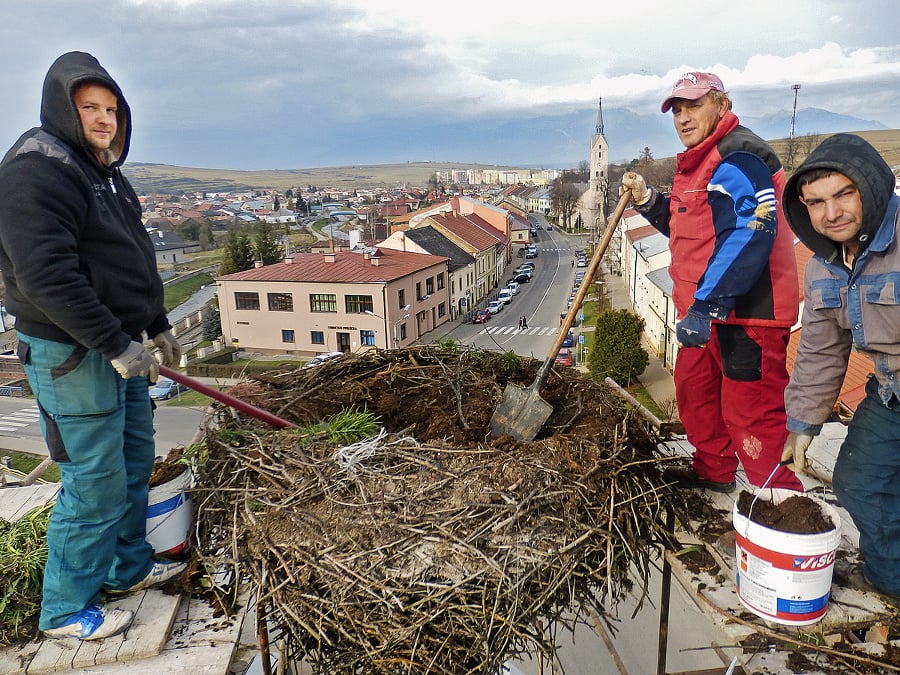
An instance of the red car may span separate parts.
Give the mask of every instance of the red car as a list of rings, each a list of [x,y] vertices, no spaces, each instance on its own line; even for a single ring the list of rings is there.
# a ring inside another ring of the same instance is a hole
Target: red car
[[[570,366],[574,366],[574,358],[572,353],[569,348],[561,348],[557,356],[556,355],[555,363],[559,365]]]
[[[486,309],[479,309],[473,314],[472,319],[472,323],[484,323],[488,321],[491,317],[491,313]]]

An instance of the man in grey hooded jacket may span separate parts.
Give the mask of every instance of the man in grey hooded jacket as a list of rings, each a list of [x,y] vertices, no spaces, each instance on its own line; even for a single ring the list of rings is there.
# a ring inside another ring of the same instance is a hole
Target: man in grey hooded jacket
[[[865,559],[857,579],[861,586],[900,599],[900,349],[900,244],[897,229],[900,198],[895,194],[896,178],[876,149],[859,136],[838,133],[821,142],[789,179],[784,192],[784,210],[792,231],[814,254],[805,271],[801,342],[785,397],[789,432],[783,456],[797,473],[806,467],[806,449],[832,411],[844,379],[851,347],[871,357],[875,371],[866,386],[866,396],[855,412],[834,468],[833,485],[840,504],[848,511],[860,533],[859,548]]]

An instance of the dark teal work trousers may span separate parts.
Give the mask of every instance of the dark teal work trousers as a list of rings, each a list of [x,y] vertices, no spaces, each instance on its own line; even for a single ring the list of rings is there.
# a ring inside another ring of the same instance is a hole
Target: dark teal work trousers
[[[152,547],[145,541],[149,477],[155,458],[152,408],[146,376],[122,379],[106,358],[94,350],[19,334],[19,356],[40,409],[42,428],[51,455],[61,470],[61,487],[47,528],[48,556],[44,576],[40,626],[41,631],[67,624],[71,615],[99,601],[101,588],[125,589],[143,578],[152,569]]]

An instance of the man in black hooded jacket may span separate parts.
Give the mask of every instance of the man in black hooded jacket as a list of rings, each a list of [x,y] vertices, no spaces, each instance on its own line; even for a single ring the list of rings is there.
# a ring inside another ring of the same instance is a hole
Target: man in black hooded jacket
[[[792,231],[814,253],[805,271],[801,342],[785,397],[789,432],[782,459],[792,461],[791,468],[800,473],[806,466],[806,450],[832,411],[843,383],[851,347],[871,357],[875,371],[867,383],[865,399],[857,407],[834,468],[833,483],[836,496],[859,530],[859,549],[865,559],[861,569],[850,569],[848,581],[900,600],[900,244],[897,233],[900,198],[895,194],[896,178],[875,148],[858,136],[838,133],[821,142],[790,178],[784,190],[784,210]]]
[[[134,613],[104,606],[101,591],[111,594],[152,587],[181,573],[186,564],[155,560],[145,539],[149,476],[155,456],[149,382],[155,380],[159,366],[143,343],[144,335],[159,348],[165,365],[175,365],[181,353],[167,321],[153,247],[142,224],[137,196],[119,168],[127,156],[131,132],[131,113],[118,85],[92,55],[75,51],[58,57],[45,76],[39,126],[21,135],[0,164],[0,265],[7,291],[7,306],[16,319],[18,354],[38,403],[45,440],[61,474],[61,488],[47,529],[48,550],[39,627],[49,637],[104,638],[127,629]]]

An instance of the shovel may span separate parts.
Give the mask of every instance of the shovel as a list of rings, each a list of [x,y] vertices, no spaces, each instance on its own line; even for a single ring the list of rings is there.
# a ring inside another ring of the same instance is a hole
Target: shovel
[[[540,390],[547,378],[561,347],[588,290],[593,282],[597,269],[630,199],[630,193],[625,193],[620,199],[604,233],[603,237],[593,254],[582,282],[545,360],[539,369],[535,380],[530,386],[523,388],[511,383],[507,383],[502,400],[495,410],[490,422],[492,436],[509,435],[520,441],[528,441],[533,440],[552,412],[552,406],[540,397]]]
[[[159,365],[160,374],[170,379],[180,383],[197,392],[205,395],[233,408],[245,413],[269,424],[276,428],[295,427],[297,425],[276,416],[260,408],[204,384],[186,375],[165,366]]]

